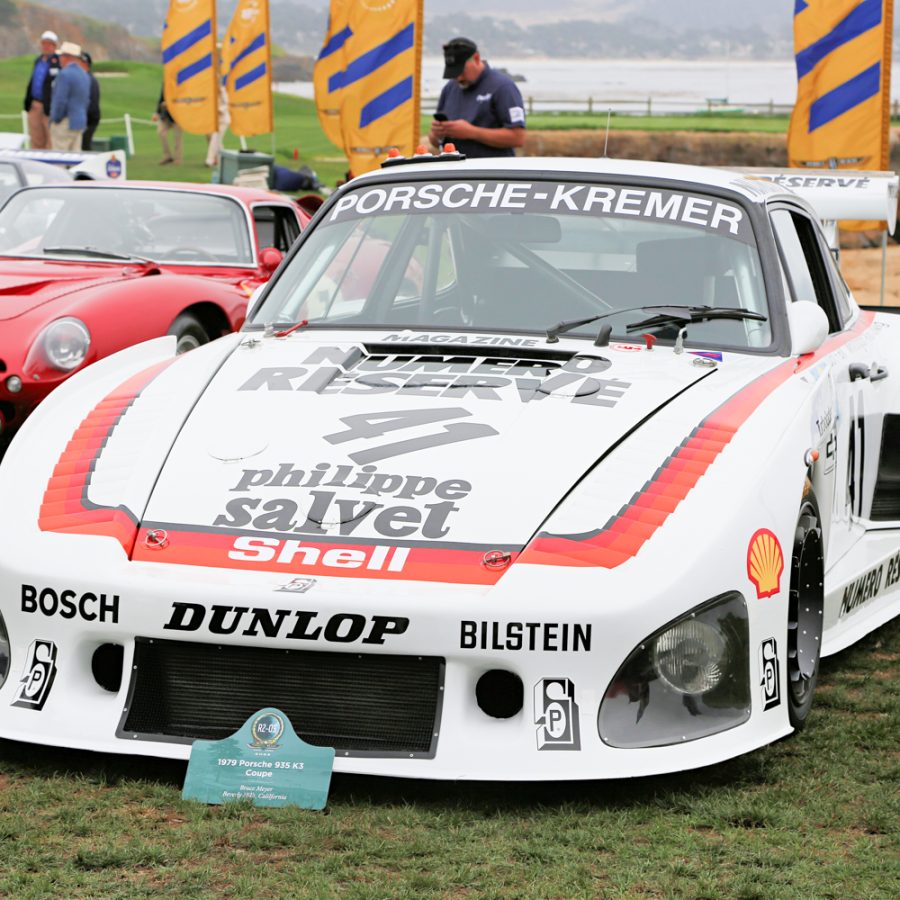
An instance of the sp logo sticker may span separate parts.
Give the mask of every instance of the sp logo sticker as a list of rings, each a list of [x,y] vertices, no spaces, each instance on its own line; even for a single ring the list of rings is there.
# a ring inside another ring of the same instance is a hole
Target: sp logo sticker
[[[780,705],[780,679],[776,640],[771,638],[764,641],[760,647],[760,666],[763,707],[764,711]]]
[[[537,730],[537,747],[539,751],[550,750],[580,750],[580,732],[578,707],[575,698],[575,683],[568,678],[544,678],[534,686],[534,704],[535,724],[539,726]]]
[[[275,591],[293,593],[305,593],[311,589],[316,583],[316,579],[308,577],[298,577],[277,588]]]
[[[29,648],[25,666],[18,690],[11,705],[40,711],[43,707],[51,689],[56,673],[57,646],[51,641],[37,639],[32,642]]]

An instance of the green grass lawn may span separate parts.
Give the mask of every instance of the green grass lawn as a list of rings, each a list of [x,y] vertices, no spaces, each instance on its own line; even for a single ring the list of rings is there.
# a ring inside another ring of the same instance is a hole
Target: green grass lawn
[[[719,898],[896,900],[900,893],[900,622],[894,622],[824,663],[816,702],[805,732],[735,760],[689,773],[645,779],[554,784],[442,783],[334,775],[327,812],[204,806],[179,799],[185,764],[42,748],[0,741],[0,896],[16,897],[354,897],[498,897]]]
[[[312,102],[282,94],[275,94],[276,133],[249,139],[248,147],[274,155],[278,164],[294,167],[305,164],[314,169],[325,184],[332,185],[343,175],[347,167],[343,154],[326,139],[320,127]],[[95,69],[100,77],[103,120],[96,134],[101,137],[125,134],[123,124],[108,121],[127,112],[135,119],[149,120],[156,107],[161,83],[161,66],[149,63],[99,63]],[[128,176],[133,179],[155,179],[189,181],[210,181],[211,171],[204,165],[206,142],[205,136],[185,135],[184,162],[181,166],[160,166],[161,150],[154,126],[135,123],[134,128],[136,155],[128,160]],[[784,132],[787,128],[787,117],[721,114],[713,112],[686,116],[611,116],[610,127],[614,129],[744,131]],[[0,116],[19,116],[25,85],[31,69],[32,56],[0,60]],[[534,130],[555,129],[606,128],[606,111],[592,113],[537,113],[529,117],[529,127]],[[21,131],[18,118],[0,119],[0,130]],[[238,139],[228,134],[225,145],[230,149],[238,149]],[[422,134],[428,131],[430,118],[422,117]]]

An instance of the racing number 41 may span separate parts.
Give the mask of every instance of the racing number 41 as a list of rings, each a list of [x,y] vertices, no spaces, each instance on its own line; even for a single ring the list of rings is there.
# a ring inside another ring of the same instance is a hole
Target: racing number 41
[[[390,432],[472,416],[468,410],[458,407],[443,410],[430,408],[358,414],[340,418],[348,429],[323,436],[331,445],[353,441],[367,441],[381,437]],[[411,438],[382,444],[348,454],[350,459],[359,464],[367,464],[433,447],[498,435],[497,431],[489,425],[469,422],[456,422],[440,425],[441,430]]]
[[[865,419],[863,397],[861,393],[855,398],[851,396],[849,406],[850,431],[848,449],[847,500],[850,515],[861,519],[863,512],[863,496],[865,465]]]

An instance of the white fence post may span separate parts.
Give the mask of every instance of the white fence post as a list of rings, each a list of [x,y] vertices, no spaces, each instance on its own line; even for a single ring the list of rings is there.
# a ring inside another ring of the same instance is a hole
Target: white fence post
[[[126,112],[124,115],[124,122],[126,131],[129,156],[135,156],[135,149],[132,126],[131,118],[130,114]]]

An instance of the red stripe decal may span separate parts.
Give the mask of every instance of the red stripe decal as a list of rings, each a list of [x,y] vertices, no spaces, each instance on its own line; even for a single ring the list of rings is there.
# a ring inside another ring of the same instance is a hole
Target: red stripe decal
[[[194,531],[167,530],[165,546],[148,544],[145,537],[150,529],[141,527],[131,558],[136,561],[283,573],[287,577],[297,575],[368,578],[490,585],[495,584],[508,568],[488,568],[483,563],[484,554],[493,547],[470,549],[435,546],[397,547],[386,543],[328,543],[326,538],[320,540],[249,537],[218,530]],[[516,554],[512,552],[510,562],[515,561]]]
[[[109,536],[119,541],[126,553],[130,555],[138,527],[135,516],[123,507],[99,507],[89,503],[87,495],[95,463],[122,416],[138,395],[160,372],[175,360],[171,359],[157,364],[133,376],[113,390],[87,415],[73,435],[59,459],[49,480],[39,512],[38,526],[43,531]]]
[[[601,529],[580,535],[556,535],[541,533],[532,540],[519,557],[520,563],[565,566],[587,566],[614,568],[634,557],[695,486],[751,414],[781,385],[794,375],[807,369],[844,344],[862,334],[873,322],[875,313],[862,311],[853,329],[827,340],[819,350],[798,359],[791,359],[762,376],[730,398],[711,414],[672,453],[662,466],[625,507]],[[646,526],[640,531],[634,530],[623,536],[620,523],[636,519]]]

